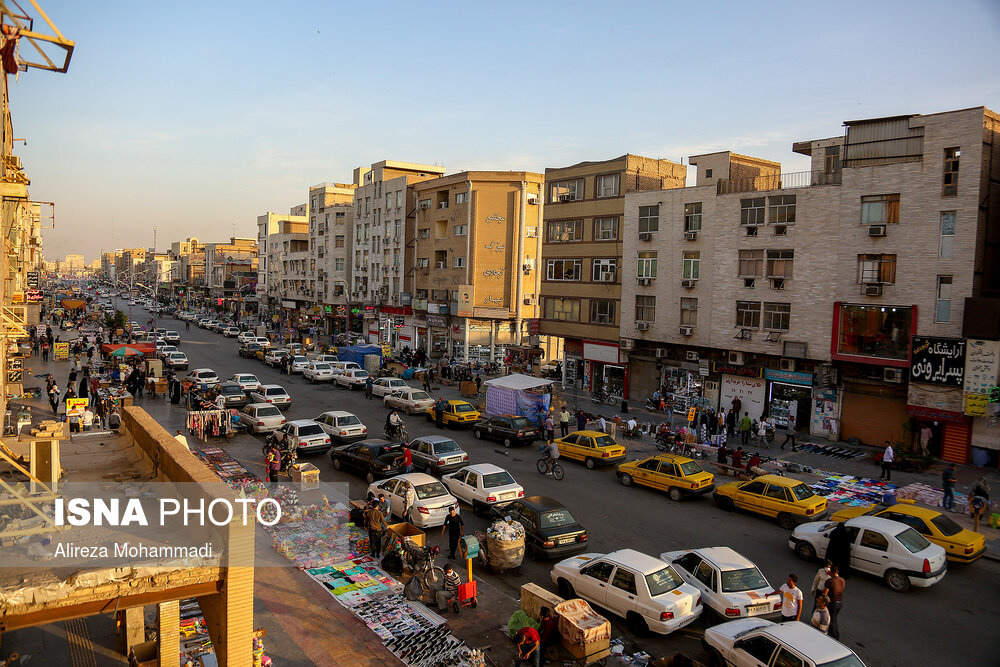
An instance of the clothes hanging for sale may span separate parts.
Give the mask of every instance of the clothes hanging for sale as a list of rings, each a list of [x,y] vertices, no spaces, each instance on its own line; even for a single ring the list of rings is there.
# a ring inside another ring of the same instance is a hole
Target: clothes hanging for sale
[[[207,436],[215,436],[226,435],[231,431],[230,417],[228,411],[216,410],[209,410],[205,411],[189,411],[187,417],[187,428],[191,434],[200,440],[205,440]]]

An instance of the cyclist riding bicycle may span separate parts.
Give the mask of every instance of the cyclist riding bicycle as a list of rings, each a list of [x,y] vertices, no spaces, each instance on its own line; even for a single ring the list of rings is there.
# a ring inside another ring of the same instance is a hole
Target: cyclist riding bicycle
[[[399,416],[398,412],[394,410],[388,417],[386,423],[386,433],[391,438],[399,437],[402,432],[404,425],[403,419]]]
[[[553,463],[557,461],[559,457],[559,450],[555,440],[550,440],[545,450],[546,454],[545,461],[546,459],[546,475],[552,475],[552,469]]]

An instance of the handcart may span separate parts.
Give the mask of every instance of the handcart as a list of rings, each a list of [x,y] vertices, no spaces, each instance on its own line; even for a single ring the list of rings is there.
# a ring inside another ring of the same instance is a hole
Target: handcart
[[[521,576],[523,559],[525,550],[525,540],[523,534],[515,540],[503,541],[494,538],[481,531],[477,531],[474,536],[479,540],[480,548],[478,559],[481,565],[485,567],[487,571],[494,574],[503,573],[512,573],[516,576]]]
[[[610,623],[604,618],[594,612],[586,601],[579,599],[570,599],[556,605],[555,612],[558,619],[560,633],[562,638],[562,647],[572,655],[574,664],[582,666],[595,663],[604,665],[611,654],[610,640],[611,636]]]

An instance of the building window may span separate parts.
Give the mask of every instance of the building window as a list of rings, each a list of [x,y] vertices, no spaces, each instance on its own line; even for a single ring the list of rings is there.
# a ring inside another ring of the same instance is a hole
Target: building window
[[[342,235],[335,235],[335,247],[340,248],[345,247],[345,237]]]
[[[335,258],[335,271],[341,272],[345,270],[345,258]]]
[[[546,279],[553,281],[579,281],[581,278],[581,269],[582,263],[580,259],[551,259],[546,261]]]
[[[423,199],[418,202],[418,209],[431,209],[431,199]]]
[[[834,173],[840,171],[840,146],[830,146],[825,148],[824,172],[828,174]]]
[[[652,322],[655,318],[655,296],[647,296],[637,295],[635,305],[635,319],[638,321]]]
[[[454,225],[454,236],[458,237],[459,236],[467,236],[467,225]]]
[[[455,203],[460,204],[467,203],[469,194],[468,192],[464,192],[460,193],[455,193]]]
[[[766,197],[741,199],[741,225],[746,226],[764,225],[765,221],[765,207]]]
[[[465,268],[465,256],[455,256],[453,259],[453,268]]]
[[[335,212],[335,224],[344,224],[346,220],[346,215],[344,211]]]
[[[366,196],[365,201],[365,212],[366,214],[370,212],[371,210],[371,198]]]
[[[393,193],[388,191],[385,195],[385,208],[388,209],[392,206],[393,197]]]
[[[680,325],[694,326],[697,324],[698,298],[686,298],[682,297],[680,300]]]
[[[615,282],[616,278],[617,264],[617,259],[593,259],[592,280],[595,282]]]
[[[895,223],[899,223],[899,214],[900,196],[896,194],[865,196],[861,197],[862,205],[862,215],[861,224],[872,225]]]
[[[864,254],[858,256],[858,284],[865,284],[878,283],[894,285],[895,279],[897,255],[891,254]]]
[[[417,258],[416,262],[417,268],[429,268],[430,264],[430,258]]]
[[[610,218],[594,218],[594,232],[593,234],[594,240],[604,241],[605,240],[616,240],[618,237],[618,218],[614,217]]]
[[[651,206],[640,206],[639,210],[638,229],[639,233],[646,233],[658,231],[659,213],[659,204]]]
[[[959,171],[960,156],[961,152],[959,148],[945,148],[944,159],[943,188],[942,196],[956,196]]]
[[[547,231],[547,238],[548,242],[573,242],[582,240],[582,220],[575,220],[573,221],[554,221],[548,223]]]
[[[781,278],[788,279],[792,278],[792,270],[794,250],[766,250],[767,262],[767,278]]]
[[[416,292],[416,298],[419,299],[427,299],[428,297],[428,290],[426,289],[417,289]]]
[[[838,352],[844,354],[904,360],[909,358],[910,350],[912,314],[911,308],[895,307],[852,305],[841,305],[838,342]]]
[[[738,272],[738,276],[742,278],[756,278],[763,276],[763,270],[764,250],[739,250]]]
[[[702,202],[685,204],[684,229],[686,232],[695,231],[700,231],[702,227]]]
[[[423,239],[430,239],[430,228],[422,228],[418,230],[418,238]]]
[[[767,330],[774,330],[785,331],[789,330],[790,318],[790,303],[769,303],[765,302],[763,305],[763,328]]]
[[[939,259],[952,259],[954,255],[955,225],[956,215],[956,211],[946,211],[941,213],[940,222],[940,233],[941,237],[940,242]]]
[[[761,303],[752,301],[736,301],[736,324],[737,328],[756,329],[760,327]]]
[[[938,276],[937,281],[937,295],[935,321],[941,323],[945,323],[950,322],[950,311],[953,276]]]
[[[401,253],[399,248],[395,248],[393,251],[393,266],[397,267],[401,265]]]
[[[573,180],[555,182],[550,185],[550,203],[555,203],[582,200],[584,197],[584,183],[583,179],[575,179]]]
[[[796,204],[796,195],[780,195],[769,197],[769,224],[791,224],[795,222]]]
[[[577,299],[572,299],[554,298],[550,297],[545,299],[545,319],[578,322],[580,318],[580,301]]]
[[[655,278],[657,274],[657,251],[650,251],[648,252],[641,252],[638,254],[637,273],[637,278]]]
[[[688,280],[698,280],[700,272],[700,251],[683,252],[683,279]]]
[[[710,180],[713,176],[713,169],[706,169],[705,173],[705,177]]]
[[[600,175],[595,178],[595,197],[602,198],[619,196],[619,182],[620,174],[614,174]]]
[[[616,302],[611,300],[591,300],[590,305],[590,323],[599,324],[611,325],[615,324],[615,310]]]

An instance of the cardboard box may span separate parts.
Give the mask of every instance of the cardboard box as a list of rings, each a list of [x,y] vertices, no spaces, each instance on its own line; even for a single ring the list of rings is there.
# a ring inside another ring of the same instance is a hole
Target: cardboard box
[[[306,462],[294,465],[291,470],[291,477],[293,482],[299,483],[302,490],[309,490],[319,488],[319,469],[311,463]]]
[[[520,607],[523,612],[536,621],[540,621],[540,610],[543,606],[548,607],[553,614],[557,605],[564,601],[556,594],[549,591],[533,583],[528,583],[521,586],[520,593]]]
[[[388,529],[401,539],[409,537],[418,547],[424,547],[426,542],[424,532],[415,526],[407,522],[401,522],[403,523],[391,524]]]

